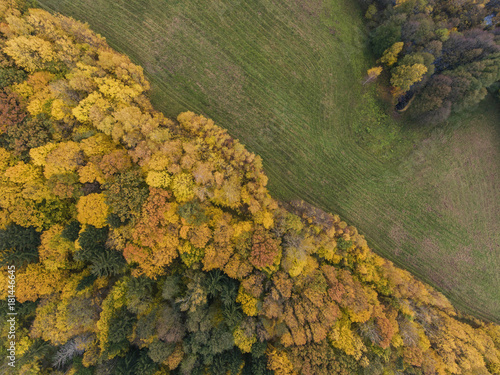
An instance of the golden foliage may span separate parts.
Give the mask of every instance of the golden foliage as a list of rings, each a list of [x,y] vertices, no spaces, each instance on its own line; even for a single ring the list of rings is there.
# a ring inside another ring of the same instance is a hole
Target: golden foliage
[[[7,41],[3,50],[6,54],[13,58],[16,63],[17,64],[30,72],[34,72],[41,69],[47,68],[49,64],[55,62],[56,58],[56,54],[51,43],[43,39],[36,36],[20,36],[15,38],[14,38]]]
[[[78,201],[76,207],[78,212],[77,217],[78,221],[83,224],[93,225],[97,228],[101,228],[106,225],[106,221],[108,214],[108,207],[105,200],[105,196],[103,194],[93,193],[86,196],[81,197]]]
[[[150,186],[158,188],[168,188],[170,185],[171,181],[170,174],[166,171],[157,171],[151,170],[153,171],[149,171],[146,180],[147,184]]]
[[[242,328],[238,327],[233,331],[233,333],[234,341],[236,346],[244,353],[250,353],[251,351],[252,346],[257,340],[257,338],[255,334],[248,336],[246,332]]]
[[[294,375],[293,366],[286,353],[287,352],[276,350],[278,349],[272,349],[268,350],[267,357],[268,355],[268,363],[267,367],[271,370],[277,375]]]
[[[182,360],[184,356],[184,352],[181,344],[177,344],[175,348],[173,353],[164,361],[164,364],[168,366],[169,370],[173,370],[177,368]]]
[[[40,261],[48,271],[55,271],[58,269],[66,269],[71,267],[70,256],[75,251],[75,244],[61,237],[62,227],[58,225],[55,225],[42,233],[41,240],[41,245],[39,248],[39,253]]]
[[[382,56],[379,60],[379,62],[383,63],[389,67],[393,65],[397,62],[397,58],[400,52],[402,51],[404,44],[403,42],[397,42],[392,45],[392,46],[385,50]]]
[[[344,317],[338,321],[334,327],[328,335],[330,342],[334,347],[339,349],[359,360],[366,348],[361,339],[356,333],[352,331],[350,321]]]
[[[72,141],[60,143],[46,155],[44,166],[44,175],[48,180],[52,175],[62,174],[75,171],[83,162],[83,158],[79,144]]]
[[[248,316],[253,316],[257,315],[258,310],[257,307],[257,299],[247,292],[240,286],[236,300],[236,302],[238,302],[242,305],[242,309],[244,313]]]
[[[17,272],[16,297],[17,301],[21,303],[28,301],[36,301],[39,297],[48,295],[53,293],[61,288],[63,282],[69,275],[66,271],[58,270],[47,270],[44,265],[31,263],[23,270]]]
[[[174,194],[178,202],[185,202],[191,200],[194,196],[194,186],[193,179],[192,175],[186,173],[182,173],[174,176],[172,180],[171,187]]]
[[[87,182],[91,183],[96,181],[100,184],[105,184],[105,176],[97,165],[91,162],[89,162],[84,166],[78,169],[79,179],[80,183],[87,183]]]

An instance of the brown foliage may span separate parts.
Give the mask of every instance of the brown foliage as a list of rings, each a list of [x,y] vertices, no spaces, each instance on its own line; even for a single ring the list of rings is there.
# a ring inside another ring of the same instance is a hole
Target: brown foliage
[[[260,227],[255,230],[252,239],[252,250],[250,256],[250,261],[255,267],[260,268],[269,267],[273,265],[280,253],[280,249],[279,240],[277,240],[267,231],[264,228]]]
[[[5,132],[12,126],[16,126],[22,122],[27,115],[24,108],[21,103],[21,100],[17,94],[13,93],[0,92],[0,134]]]

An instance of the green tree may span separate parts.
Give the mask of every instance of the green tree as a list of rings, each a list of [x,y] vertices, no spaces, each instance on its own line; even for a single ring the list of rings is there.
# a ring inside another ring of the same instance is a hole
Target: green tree
[[[136,218],[140,215],[142,206],[147,198],[149,193],[148,187],[143,178],[138,171],[127,171],[127,172],[119,174],[111,179],[110,181],[104,184],[106,201],[112,212],[118,216],[122,222],[127,222],[132,219]]]
[[[38,248],[41,244],[40,233],[36,231],[34,227],[25,228],[16,224],[10,224],[4,229],[0,229],[0,254],[1,258],[0,263],[1,266],[9,265],[13,264],[19,267],[26,264],[38,261]]]
[[[91,225],[86,225],[83,230],[79,235],[78,240],[78,244],[80,249],[76,251],[74,256],[76,260],[81,261],[90,262],[97,257],[97,255],[106,251],[105,243],[108,237],[109,227],[97,228]]]
[[[105,277],[113,276],[117,275],[121,273],[125,270],[126,264],[125,260],[120,252],[113,249],[106,249],[106,250],[97,254],[92,257],[91,262],[90,270],[92,274],[98,277]]]

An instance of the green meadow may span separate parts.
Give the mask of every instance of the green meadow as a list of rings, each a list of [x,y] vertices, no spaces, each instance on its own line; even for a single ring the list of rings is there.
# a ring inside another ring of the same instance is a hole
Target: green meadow
[[[209,2],[197,0],[39,0],[40,7],[88,22],[93,30],[105,36],[111,47],[130,56],[133,61],[143,67],[152,85],[151,99],[157,109],[172,117],[183,111],[190,110],[211,118],[263,159],[271,193],[280,200],[303,199],[333,213],[337,213],[364,234],[374,250],[417,275],[443,292],[460,308],[483,318],[500,322],[500,126],[500,104],[490,97],[473,112],[453,117],[446,126],[429,128],[397,120],[392,108],[378,99],[376,84],[362,85],[366,72],[375,62],[369,51],[362,14],[353,0],[214,0]]]

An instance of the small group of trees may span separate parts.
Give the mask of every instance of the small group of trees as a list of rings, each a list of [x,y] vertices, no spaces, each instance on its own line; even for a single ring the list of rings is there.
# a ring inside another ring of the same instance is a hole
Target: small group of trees
[[[376,0],[370,3],[365,2],[367,23],[371,30],[370,38],[373,51],[379,58],[378,63],[382,65],[369,71],[367,81],[373,80],[380,73],[378,69],[383,67],[388,71],[395,99],[414,97],[409,113],[414,117],[418,117],[422,122],[433,123],[444,121],[451,113],[469,108],[480,102],[487,95],[487,89],[500,79],[500,45],[498,41],[498,29],[496,28],[498,3],[489,1],[405,0],[393,2],[382,0]]]
[[[112,50],[85,26],[73,20],[38,10],[18,10],[7,1],[0,1],[1,38],[0,69],[5,69],[1,100],[3,121],[0,133],[0,283],[7,285],[7,265],[16,265],[18,324],[16,354],[19,373],[32,374],[279,374],[394,374],[403,372],[417,374],[499,374],[500,362],[500,327],[474,320],[474,326],[466,323],[443,296],[372,252],[357,230],[338,218],[302,202],[292,202],[289,209],[280,206],[268,193],[260,159],[208,119],[186,111],[172,121],[153,109],[144,93],[149,87],[140,68]],[[384,64],[395,64],[398,46],[384,58]],[[7,289],[1,289],[1,307],[6,307]],[[6,353],[8,340],[0,341],[0,352]],[[9,331],[6,321],[0,325],[2,333]],[[0,365],[6,368],[5,355]]]

